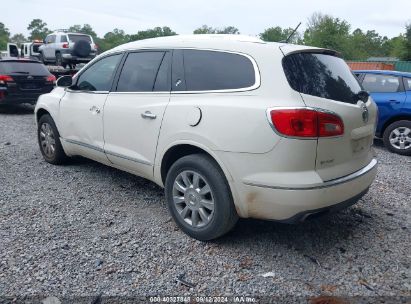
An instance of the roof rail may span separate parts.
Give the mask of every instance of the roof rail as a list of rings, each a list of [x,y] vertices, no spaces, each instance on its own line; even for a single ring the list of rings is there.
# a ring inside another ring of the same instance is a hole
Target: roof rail
[[[67,29],[57,29],[53,31],[56,32],[62,32],[66,33],[70,31]]]

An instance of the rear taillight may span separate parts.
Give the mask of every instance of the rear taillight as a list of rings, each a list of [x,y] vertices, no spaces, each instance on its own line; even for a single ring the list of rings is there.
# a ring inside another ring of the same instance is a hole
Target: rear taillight
[[[57,82],[56,81],[56,77],[54,75],[50,75],[46,77],[46,82],[53,83]]]
[[[11,76],[7,75],[0,75],[0,84],[4,84],[8,82],[14,82],[14,80]]]
[[[66,48],[64,49],[69,48],[69,43],[63,43],[62,48]]]
[[[314,109],[302,108],[298,108],[294,109],[269,109],[269,117],[277,132],[285,136],[303,138],[312,138],[336,136],[342,135],[344,132],[344,124],[340,117],[335,114]]]

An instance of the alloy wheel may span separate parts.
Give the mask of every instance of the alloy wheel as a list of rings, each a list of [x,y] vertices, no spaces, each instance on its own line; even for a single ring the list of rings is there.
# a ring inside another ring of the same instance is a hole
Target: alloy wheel
[[[40,141],[41,147],[45,155],[49,158],[53,158],[55,153],[56,147],[56,143],[53,131],[50,124],[45,122],[41,125],[40,130]]]
[[[390,143],[395,149],[404,150],[409,149],[411,146],[411,129],[407,127],[399,127],[391,131],[389,138]]]
[[[186,223],[195,228],[205,227],[211,220],[214,214],[214,196],[210,185],[202,175],[196,172],[187,170],[178,174],[174,181],[173,188],[173,200],[176,209],[179,215]]]

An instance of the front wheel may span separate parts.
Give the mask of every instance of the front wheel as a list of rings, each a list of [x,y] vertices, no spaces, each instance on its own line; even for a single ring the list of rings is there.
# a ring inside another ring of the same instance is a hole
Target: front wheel
[[[411,155],[411,121],[407,120],[401,120],[395,122],[388,126],[384,132],[383,137],[384,145],[392,152],[402,155]]]
[[[39,119],[38,126],[38,141],[41,152],[45,160],[50,163],[56,165],[62,164],[66,161],[67,157],[62,147],[58,131],[54,122],[50,115],[46,114]]]
[[[216,162],[208,156],[201,154],[193,154],[181,158],[172,165],[166,177],[165,190],[166,197],[169,210],[173,218],[178,225],[185,233],[194,238],[203,241],[215,239],[223,235],[233,228],[238,219],[228,183],[222,171]]]

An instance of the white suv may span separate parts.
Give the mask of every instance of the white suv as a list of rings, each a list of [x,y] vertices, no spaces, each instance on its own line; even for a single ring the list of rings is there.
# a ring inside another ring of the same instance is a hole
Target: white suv
[[[53,63],[59,66],[74,65],[78,63],[86,63],[91,61],[97,55],[97,46],[94,42],[92,37],[89,35],[78,33],[73,33],[65,31],[57,31],[45,37],[44,44],[39,47],[39,60],[45,63]]]
[[[372,148],[377,109],[371,98],[364,92],[346,64],[334,51],[303,46],[263,42],[258,39],[240,36],[208,35],[158,38],[129,43],[111,50],[97,57],[73,77],[64,76],[57,81],[58,89],[39,98],[35,111],[40,149],[46,161],[55,164],[60,164],[69,156],[80,155],[148,179],[165,188],[167,203],[172,216],[184,232],[200,241],[214,239],[229,231],[240,216],[289,222],[299,222],[311,216],[336,210],[351,205],[366,193],[376,174],[377,164]]]

